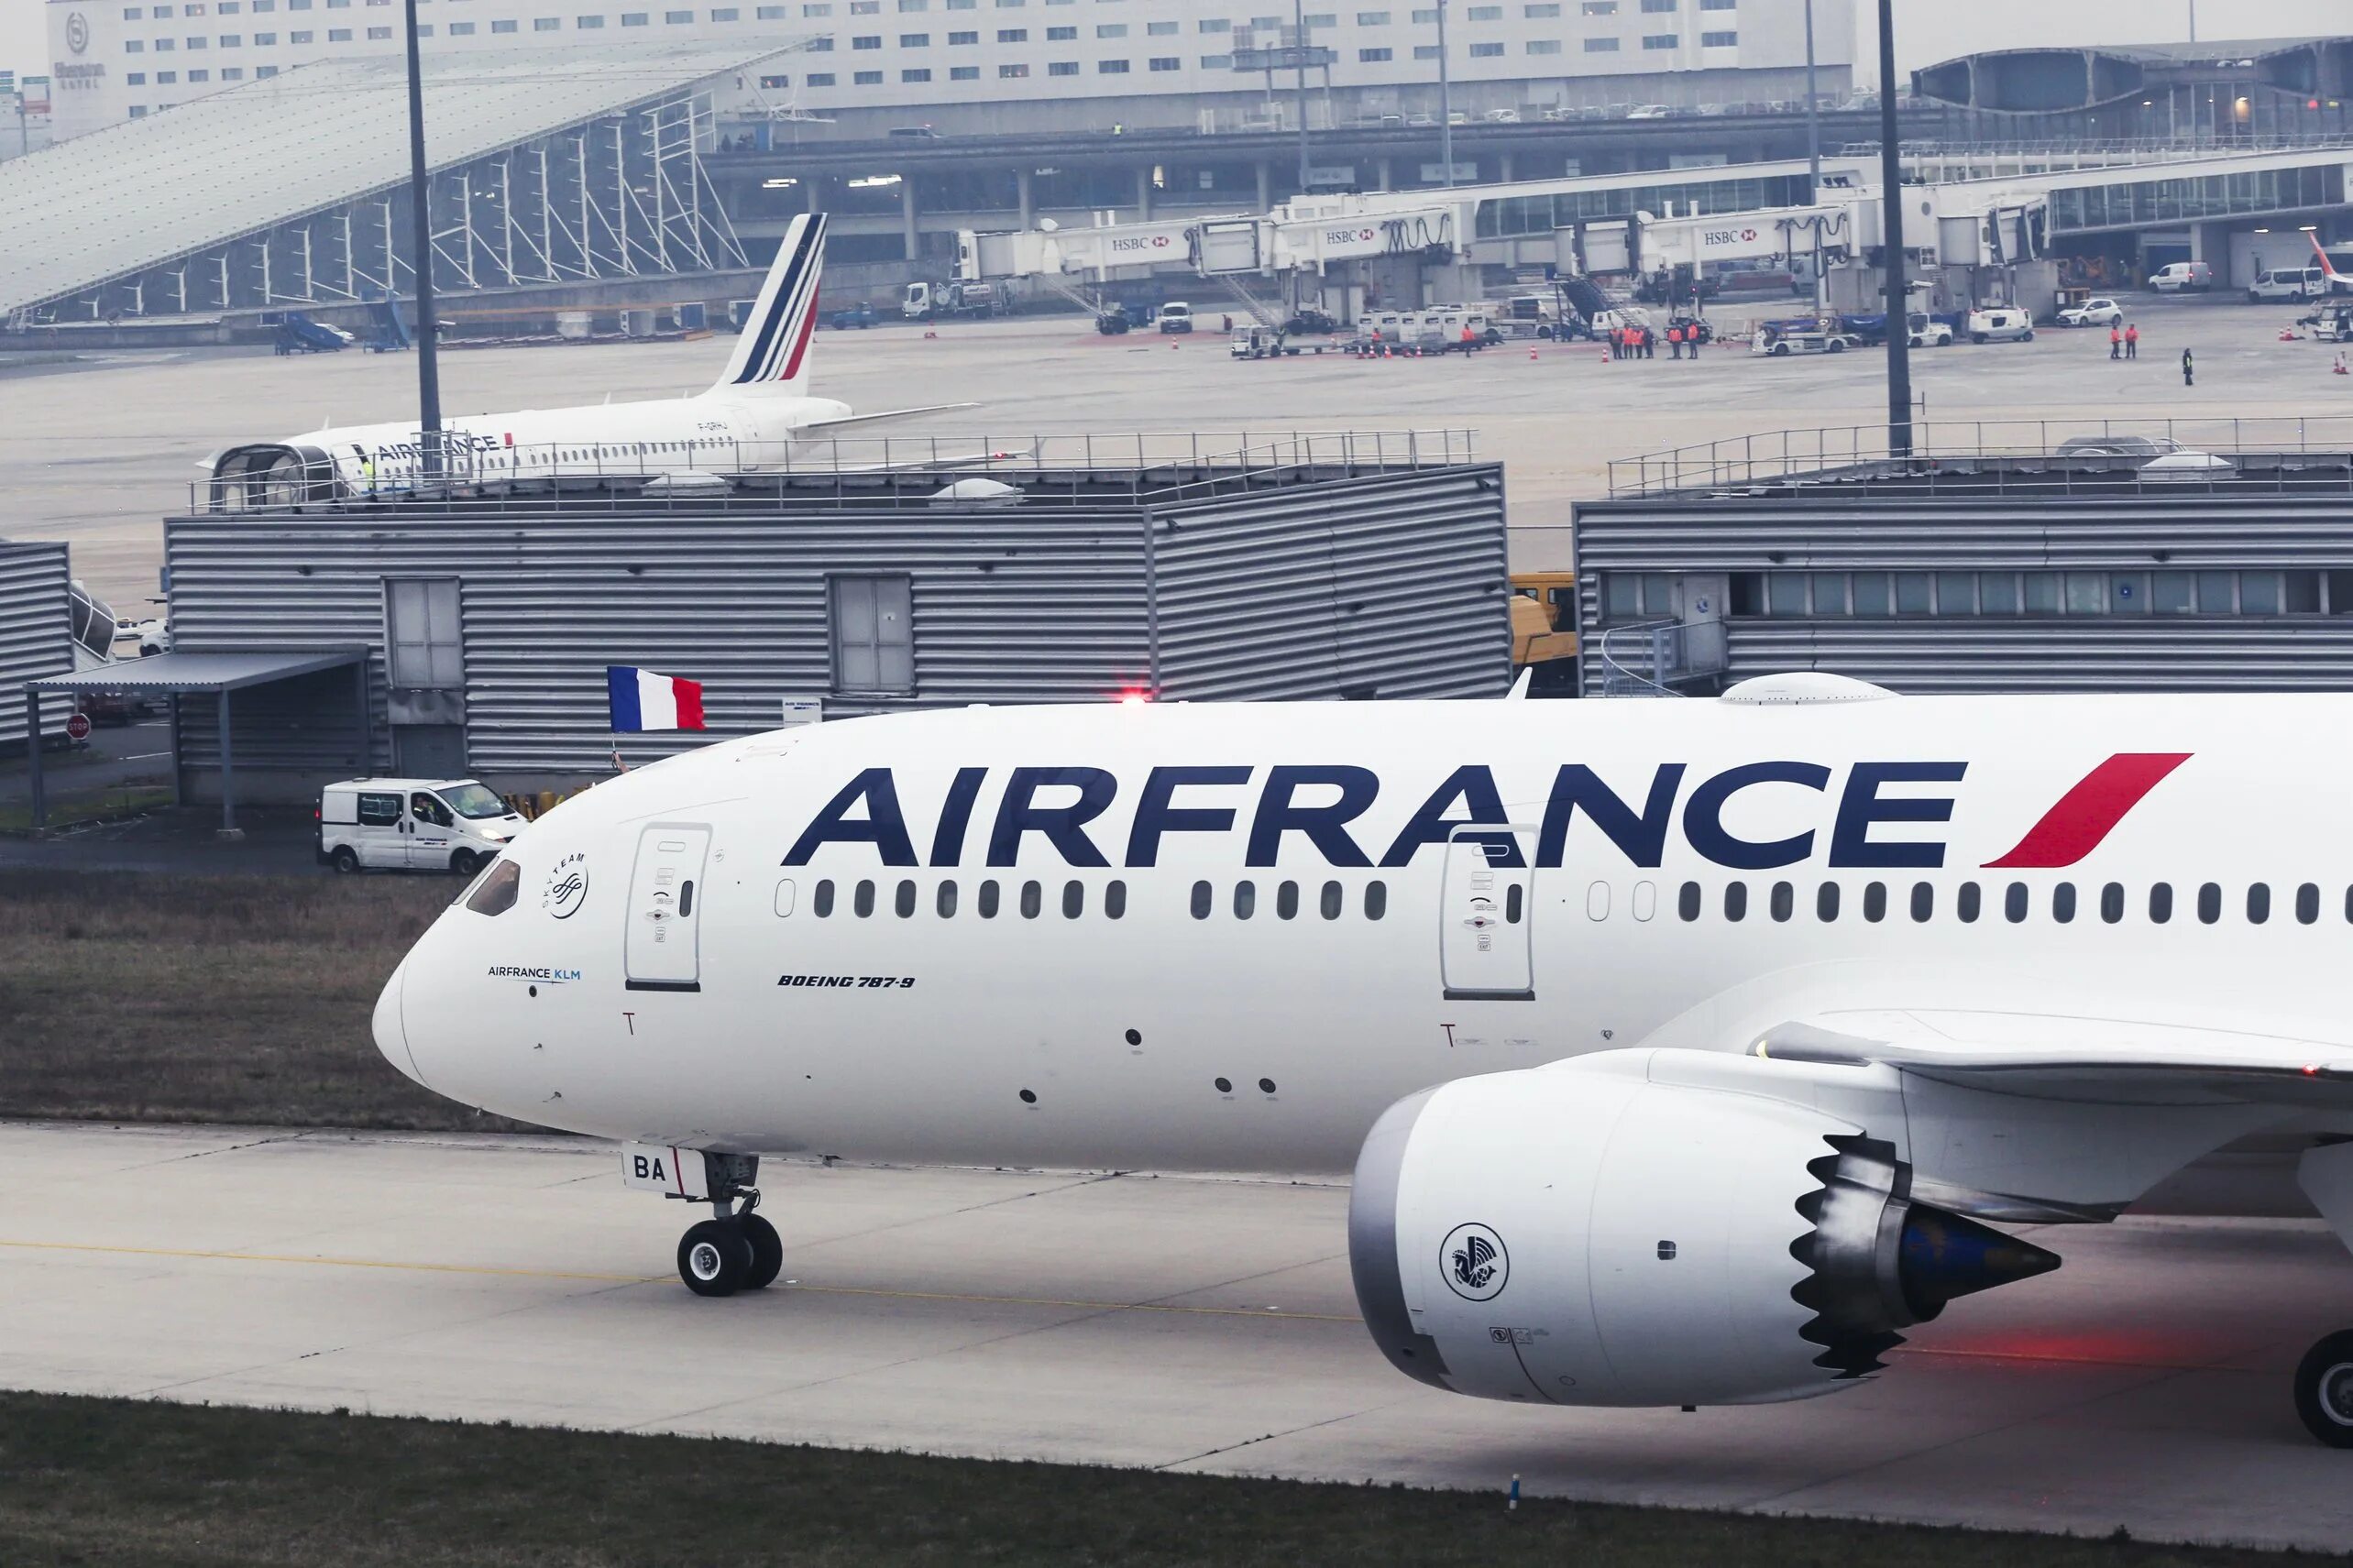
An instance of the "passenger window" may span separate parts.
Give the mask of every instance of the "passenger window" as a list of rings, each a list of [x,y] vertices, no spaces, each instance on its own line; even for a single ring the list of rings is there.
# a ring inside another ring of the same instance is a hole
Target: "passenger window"
[[[1523,912],[1523,888],[1516,883],[1508,887],[1506,898],[1506,923],[1516,924],[1522,920]],[[1289,891],[1291,884],[1285,883],[1285,892]]]
[[[2022,923],[2027,919],[2029,911],[2029,891],[2025,883],[2014,882],[2007,886],[2005,896],[2005,917],[2011,923]]]
[[[1127,889],[1124,881],[1115,880],[1107,884],[1105,892],[1104,911],[1107,918],[1116,920],[1123,917],[1127,898]]]
[[[835,884],[830,879],[819,881],[813,891],[812,912],[816,917],[828,917],[832,914],[835,896]]]
[[[1299,892],[1297,883],[1287,881],[1280,884],[1277,894],[1276,911],[1280,918],[1289,920],[1296,916],[1299,905]],[[1516,885],[1512,890],[1515,895],[1518,891]]]
[[[1687,922],[1696,921],[1701,916],[1702,890],[1697,882],[1686,882],[1678,890],[1677,909],[1679,918]],[[2348,918],[2353,918],[2353,890],[2348,890]]]
[[[2319,916],[2319,890],[2316,884],[2306,883],[2299,886],[2296,895],[2295,913],[2299,923],[2308,925],[2315,923]]]
[[[958,885],[954,880],[946,880],[940,884],[935,893],[935,912],[940,918],[950,918],[955,915],[958,902]]]
[[[1747,909],[1747,891],[1744,883],[1734,882],[1727,884],[1724,891],[1723,916],[1728,922],[1738,922],[1744,918]]]
[[[1933,917],[1934,892],[1932,884],[1924,882],[1916,883],[1911,891],[1909,904],[1910,916],[1917,923],[1926,923]]]
[[[1826,923],[1833,922],[1838,918],[1841,900],[1840,885],[1835,883],[1824,883],[1819,886],[1816,898],[1817,919]]]
[[[875,905],[875,884],[871,881],[860,881],[853,893],[853,912],[860,918],[872,916]]]
[[[1787,881],[1773,883],[1769,897],[1769,914],[1775,922],[1785,922],[1790,919],[1794,911],[1794,886]]]
[[[2197,897],[2197,915],[2201,922],[2211,925],[2219,921],[2221,911],[2221,891],[2218,884],[2210,883],[2200,885]]]
[[[1874,882],[1866,884],[1864,893],[1863,913],[1866,921],[1876,923],[1884,920],[1886,910],[1886,888],[1883,883]]]
[[[1000,885],[995,880],[985,880],[979,885],[977,910],[980,916],[984,919],[995,918],[999,912],[1000,899]]]
[[[513,861],[501,859],[480,880],[466,902],[466,906],[474,913],[494,916],[504,913],[517,903],[521,878],[520,867]]]
[[[913,880],[902,880],[897,883],[895,895],[895,912],[901,918],[911,917],[915,911],[917,900],[917,888]]]
[[[2268,920],[2271,908],[2271,895],[2268,884],[2257,883],[2249,886],[2246,901],[2246,914],[2249,924],[2262,924]]]
[[[1589,921],[1605,921],[1610,914],[1611,888],[1607,882],[1596,881],[1589,884],[1588,900],[1588,914]]]
[[[1034,919],[1040,914],[1042,907],[1042,885],[1037,881],[1028,881],[1022,885],[1019,900],[1020,914],[1024,918]]]
[[[1213,903],[1213,891],[1211,883],[1206,881],[1198,881],[1192,885],[1190,912],[1195,919],[1206,919],[1210,916]]]
[[[1961,884],[1956,893],[1956,915],[1963,923],[1974,923],[1980,918],[1982,897],[1980,886],[1974,882],[1967,882]]]
[[[1634,884],[1632,894],[1631,910],[1633,918],[1639,922],[1649,922],[1655,915],[1656,885],[1650,881],[1642,881]]]
[[[1385,916],[1387,901],[1387,891],[1385,883],[1377,880],[1367,883],[1363,905],[1365,917],[1370,920],[1380,920]]]
[[[401,820],[402,811],[401,798],[397,794],[377,794],[362,793],[357,799],[357,814],[359,824],[373,826],[394,826]]]
[[[2173,895],[2170,883],[2159,883],[2151,885],[2149,899],[2149,917],[2152,924],[2163,924],[2169,922],[2172,912]]]
[[[2055,921],[2062,923],[2072,922],[2076,911],[2076,890],[2073,883],[2062,882],[2054,886],[2052,895],[2052,915]]]
[[[1320,911],[1322,917],[1327,920],[1337,920],[1343,913],[1344,894],[1341,883],[1333,880],[1323,884],[1320,896]]]
[[[2114,924],[2120,922],[2124,916],[2126,899],[2125,891],[2120,883],[2110,883],[2103,887],[2100,902],[2100,916],[2106,923]]]
[[[1083,913],[1083,883],[1076,880],[1067,881],[1062,893],[1061,912],[1065,918],[1079,918]]]
[[[774,895],[774,909],[777,917],[789,917],[795,910],[797,890],[795,883],[792,879],[783,879],[776,883]]]
[[[1256,893],[1254,883],[1249,881],[1237,882],[1234,889],[1232,909],[1234,916],[1238,919],[1249,919],[1254,915]]]

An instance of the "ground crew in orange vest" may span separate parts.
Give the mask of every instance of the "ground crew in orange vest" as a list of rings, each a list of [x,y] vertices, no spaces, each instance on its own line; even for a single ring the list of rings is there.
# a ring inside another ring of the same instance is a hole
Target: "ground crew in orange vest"
[[[2128,324],[2125,334],[2126,357],[2129,359],[2137,359],[2137,353],[2139,337],[2137,324]]]
[[[2122,335],[2118,326],[2112,322],[2110,332],[2110,356],[2112,360],[2121,358]]]
[[[1669,345],[1671,359],[1680,359],[1682,355],[1683,331],[1679,325],[1672,325],[1666,334]]]

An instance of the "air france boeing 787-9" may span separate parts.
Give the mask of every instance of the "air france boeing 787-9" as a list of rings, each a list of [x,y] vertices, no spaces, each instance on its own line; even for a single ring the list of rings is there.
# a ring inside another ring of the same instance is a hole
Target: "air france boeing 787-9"
[[[2162,1184],[2176,1207],[2197,1205],[2202,1160],[2227,1149],[2275,1162],[2283,1208],[2315,1209],[2353,1243],[2353,838],[2346,828],[2347,698],[2321,696],[1917,698],[1819,674],[1751,681],[1715,701],[1046,706],[864,718],[719,743],[605,782],[529,827],[419,942],[383,991],[374,1030],[386,1057],[433,1091],[503,1114],[621,1141],[624,1179],[712,1204],[677,1247],[684,1282],[709,1297],[773,1282],[782,1254],[753,1186],[760,1156],[1238,1171],[1354,1171],[1348,1243],[1358,1299],[1379,1348],[1406,1375],[1460,1393],[1534,1403],[1691,1406],[1792,1399],[1852,1387],[1949,1300],[2057,1267],[2055,1254],[1997,1227],[2106,1223]],[[2335,1333],[2306,1355],[2293,1394],[2315,1435],[2353,1448],[2353,1333]]]

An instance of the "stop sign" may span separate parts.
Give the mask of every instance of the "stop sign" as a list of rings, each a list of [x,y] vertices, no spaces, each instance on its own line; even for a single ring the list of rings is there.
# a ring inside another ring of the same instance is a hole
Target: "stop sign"
[[[86,739],[92,731],[92,721],[86,713],[75,712],[68,718],[65,728],[68,738],[77,741]]]

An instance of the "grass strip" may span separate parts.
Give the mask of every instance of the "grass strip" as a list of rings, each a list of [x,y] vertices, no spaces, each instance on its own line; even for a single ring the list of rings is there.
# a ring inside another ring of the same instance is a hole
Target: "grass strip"
[[[454,878],[187,876],[137,872],[0,870],[0,1116],[443,1130],[511,1130],[520,1124],[482,1115],[423,1091],[383,1061],[371,1041],[373,1003],[401,958],[458,890]]]
[[[1241,1479],[705,1440],[30,1394],[0,1394],[0,1563],[176,1568],[379,1568],[477,1565],[584,1568],[638,1563],[866,1565],[1116,1563],[1139,1568],[1345,1563],[1457,1564],[1476,1568],[1592,1563],[1622,1568],[1869,1564],[1874,1568],[2154,1568],[2324,1561],[2303,1554],[2168,1547],[2100,1540],[1531,1500],[1507,1513],[1501,1495]]]

